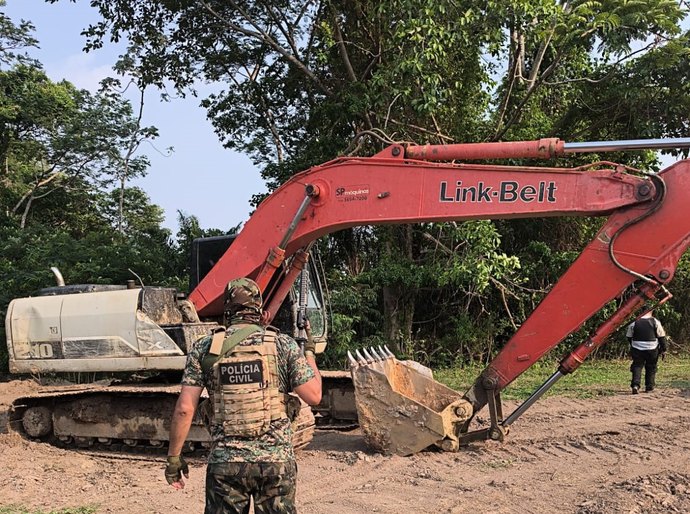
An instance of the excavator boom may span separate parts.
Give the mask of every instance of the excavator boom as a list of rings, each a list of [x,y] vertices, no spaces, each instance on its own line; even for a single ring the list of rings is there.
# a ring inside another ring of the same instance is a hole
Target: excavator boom
[[[655,196],[655,186],[649,179],[629,174],[615,168],[594,170],[437,163],[407,159],[404,147],[396,145],[370,158],[342,158],[310,169],[294,176],[265,200],[249,220],[229,250],[189,296],[202,316],[218,315],[222,310],[221,299],[223,289],[230,279],[242,276],[254,278],[264,290],[285,258],[327,233],[358,225],[454,221],[477,219],[517,218],[574,215],[600,216],[631,205],[648,202]],[[494,150],[491,155],[503,155]]]
[[[553,138],[527,142],[413,146],[392,145],[370,158],[341,158],[295,175],[261,204],[228,252],[189,296],[202,316],[220,313],[222,288],[232,277],[249,276],[257,281],[273,306],[282,302],[283,293],[299,273],[284,264],[293,255],[301,256],[292,261],[302,263],[306,259],[303,250],[322,235],[350,227],[362,225],[562,216],[609,216],[602,229],[463,397],[471,412],[469,417],[456,397],[451,414],[440,413],[438,426],[464,421],[453,438],[439,446],[450,448],[480,438],[502,439],[508,425],[560,377],[573,371],[592,350],[604,342],[607,336],[659,293],[672,278],[678,261],[690,243],[690,219],[684,211],[690,200],[690,161],[681,161],[657,174],[642,174],[613,163],[604,162],[578,168],[523,167],[449,162],[445,161],[516,158],[550,158],[570,153],[617,151],[628,149],[690,147],[690,139],[591,143],[567,143]],[[500,405],[500,391],[567,336],[577,330],[601,308],[636,283],[639,293],[622,305],[618,312],[560,364],[558,372],[520,409],[504,420]],[[379,375],[360,379],[360,388],[375,389],[395,375],[412,375],[417,382],[427,384],[427,376],[391,360],[392,356],[374,351],[351,359],[352,368],[373,367]],[[492,427],[477,433],[466,433],[472,416],[488,403]]]

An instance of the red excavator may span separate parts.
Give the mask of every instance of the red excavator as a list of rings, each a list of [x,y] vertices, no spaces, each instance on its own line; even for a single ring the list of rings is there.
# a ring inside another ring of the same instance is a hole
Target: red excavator
[[[117,369],[179,369],[182,356],[193,341],[163,341],[156,328],[166,332],[195,323],[194,337],[208,329],[200,320],[217,320],[222,310],[222,293],[229,279],[246,276],[255,280],[263,291],[267,310],[274,315],[288,298],[308,259],[309,248],[318,237],[341,229],[361,225],[558,216],[608,216],[604,226],[468,391],[461,395],[433,381],[430,371],[414,362],[399,361],[385,348],[364,350],[349,358],[356,391],[357,413],[368,442],[377,450],[407,455],[434,444],[448,451],[479,439],[503,440],[509,426],[557,380],[574,370],[622,324],[671,296],[665,286],[672,280],[679,259],[690,244],[690,160],[680,161],[656,174],[644,173],[607,161],[576,168],[527,167],[471,164],[467,161],[507,159],[549,159],[572,153],[689,147],[690,139],[579,143],[565,143],[555,138],[537,141],[423,146],[393,145],[371,157],[343,157],[299,173],[265,199],[224,254],[189,295],[189,302],[171,302],[162,318],[175,321],[166,324],[146,305],[147,287],[122,300],[122,321],[132,317],[125,310],[134,308],[136,319],[130,332],[142,332],[156,353],[137,354],[138,343],[128,343],[126,356],[111,334],[120,329],[116,318],[70,346],[78,337],[62,337],[64,307],[51,306],[52,323],[34,303],[44,297],[13,300],[7,312],[7,329],[11,369],[15,371],[66,369],[55,364],[66,359],[108,369],[117,362]],[[99,392],[101,400],[95,401],[87,387],[76,400],[72,394],[18,398],[10,420],[35,438],[55,435],[64,440],[79,437],[80,441],[143,440],[163,444],[169,410],[151,407],[136,413],[137,423],[126,424],[126,430],[106,430],[98,405],[106,398],[128,393],[127,405],[140,394],[133,386],[124,391]],[[610,301],[631,290],[616,312],[561,361],[557,371],[521,406],[504,419],[499,393],[548,351],[581,326]],[[80,303],[69,308],[72,326],[94,314],[83,291]],[[470,420],[488,404],[490,427],[470,430]],[[338,388],[325,395],[326,410],[336,410],[343,401]],[[112,426],[120,413],[116,408],[108,414]],[[175,367],[163,363],[168,356],[177,356]],[[138,359],[136,367],[125,364],[127,358]],[[169,316],[176,304],[182,315]],[[146,425],[157,429],[137,434]],[[100,308],[108,311],[105,299]]]

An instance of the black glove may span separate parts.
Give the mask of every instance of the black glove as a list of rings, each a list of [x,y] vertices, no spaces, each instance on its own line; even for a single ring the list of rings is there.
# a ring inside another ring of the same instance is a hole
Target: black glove
[[[167,465],[165,471],[165,476],[168,484],[172,484],[181,480],[183,473],[185,478],[189,478],[189,468],[186,462],[182,456],[167,456]]]

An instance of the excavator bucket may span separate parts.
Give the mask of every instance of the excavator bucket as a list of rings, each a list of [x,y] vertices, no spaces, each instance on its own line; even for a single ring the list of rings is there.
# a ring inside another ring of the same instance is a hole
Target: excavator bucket
[[[434,380],[431,370],[414,361],[398,361],[387,347],[372,348],[348,354],[355,391],[355,398],[359,422],[367,444],[376,451],[386,454],[410,455],[435,445],[446,451],[456,451],[459,447],[458,435],[462,424],[472,416],[472,406],[457,392]]]

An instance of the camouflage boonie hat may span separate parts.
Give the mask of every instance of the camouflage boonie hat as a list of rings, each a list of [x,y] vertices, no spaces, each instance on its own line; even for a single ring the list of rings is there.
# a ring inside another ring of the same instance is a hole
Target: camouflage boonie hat
[[[226,287],[224,302],[224,307],[226,311],[235,312],[242,310],[254,310],[258,313],[262,307],[262,301],[261,292],[258,285],[252,280],[248,278],[238,278],[230,281]]]

